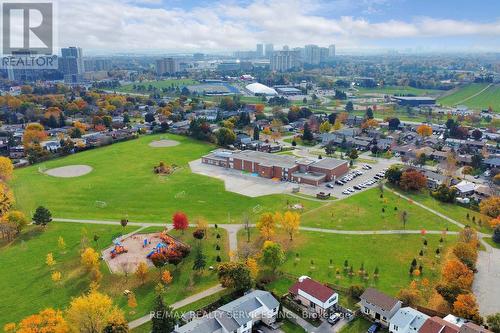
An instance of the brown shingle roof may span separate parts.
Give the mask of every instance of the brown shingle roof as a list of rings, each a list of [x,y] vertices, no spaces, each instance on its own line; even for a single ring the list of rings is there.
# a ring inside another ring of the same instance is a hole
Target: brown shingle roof
[[[292,286],[289,288],[289,292],[295,295],[298,295],[298,291],[299,289],[321,301],[326,302],[331,296],[335,294],[335,291],[325,286],[320,283],[309,278],[303,278],[302,282],[298,281]]]
[[[492,333],[492,332],[485,328],[475,324],[471,322],[467,322],[460,327],[459,332],[460,333]]]
[[[390,311],[398,302],[398,300],[383,293],[373,288],[367,288],[360,298],[363,299],[369,303],[377,306],[386,311]]]
[[[427,320],[422,326],[419,330],[418,333],[458,333],[459,331],[459,327],[440,318],[435,316],[428,319]]]

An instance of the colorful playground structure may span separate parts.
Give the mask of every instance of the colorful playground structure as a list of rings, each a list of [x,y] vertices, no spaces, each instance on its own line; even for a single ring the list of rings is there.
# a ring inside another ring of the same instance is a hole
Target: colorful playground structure
[[[110,255],[112,259],[116,257],[118,255],[123,253],[127,253],[128,251],[122,244],[118,239],[113,240],[114,246],[113,250],[111,250]]]
[[[146,258],[150,259],[151,256],[156,253],[166,254],[169,248],[175,246],[175,239],[170,236],[165,232],[167,231],[163,231],[157,236],[159,237],[161,241],[147,254]],[[143,247],[146,247],[150,241],[149,242],[147,238],[144,239]]]

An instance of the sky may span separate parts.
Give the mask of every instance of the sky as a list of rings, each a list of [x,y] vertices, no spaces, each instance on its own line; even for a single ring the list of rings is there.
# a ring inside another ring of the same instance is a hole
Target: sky
[[[274,43],[276,50],[287,44],[291,47],[313,44],[324,46],[335,44],[339,53],[346,52],[371,52],[379,50],[415,50],[431,52],[479,52],[500,51],[500,0],[281,0],[227,0],[213,1],[191,0],[57,0],[56,24],[58,32],[58,46],[81,46],[86,54],[99,53],[185,53],[200,52],[213,53],[255,49],[256,43]]]

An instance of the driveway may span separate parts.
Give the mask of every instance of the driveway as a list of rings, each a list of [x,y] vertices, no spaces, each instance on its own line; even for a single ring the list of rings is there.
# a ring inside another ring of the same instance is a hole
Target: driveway
[[[493,248],[489,244],[482,242],[486,249],[486,251],[479,251],[479,255],[477,263],[477,272],[474,279],[473,290],[479,304],[480,313],[484,316],[500,312],[500,288],[497,286],[500,286],[500,249]]]
[[[320,326],[316,327],[311,324],[293,312],[285,308],[282,308],[287,318],[291,321],[302,327],[306,332],[311,333],[333,333],[339,331],[344,324],[344,320],[340,321],[334,327],[324,320]]]

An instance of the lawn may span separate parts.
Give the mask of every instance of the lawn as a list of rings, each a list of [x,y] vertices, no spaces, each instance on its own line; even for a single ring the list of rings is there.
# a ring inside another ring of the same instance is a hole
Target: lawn
[[[433,230],[458,230],[459,228],[453,224],[417,206],[406,200],[400,198],[389,191],[385,190],[382,198],[380,198],[380,189],[374,188],[351,196],[346,199],[328,204],[322,207],[306,212],[302,215],[302,226],[344,230],[397,230],[404,229],[401,217],[403,211],[407,211],[407,218],[406,229],[411,230],[418,230],[422,229]]]
[[[64,223],[51,223],[44,232],[32,226],[27,230],[11,244],[2,246],[0,250],[0,300],[0,327],[11,321],[17,321],[25,316],[47,307],[63,308],[67,305],[71,297],[79,295],[88,288],[88,279],[79,268],[79,253],[82,236],[86,229],[87,239],[92,239],[96,233],[100,238],[98,245],[99,249],[109,246],[113,238],[119,236],[123,231],[122,227],[103,225],[84,225]],[[56,263],[54,269],[63,272],[62,282],[56,286],[51,280],[51,271],[45,263],[46,256],[49,251],[53,253]],[[65,253],[59,250],[58,245],[59,236],[63,237],[67,247]],[[135,228],[127,227],[124,232],[132,232]],[[90,245],[95,246],[93,240]]]
[[[367,88],[357,87],[360,94],[374,93],[394,95],[394,94],[405,95],[413,95],[417,96],[430,95],[437,95],[443,93],[443,90],[424,89],[420,89],[408,86],[386,86],[388,87]]]
[[[43,205],[50,209],[54,217],[85,219],[119,220],[127,215],[130,221],[169,222],[173,213],[180,210],[185,212],[192,219],[201,216],[213,223],[240,222],[241,214],[267,210],[274,211],[286,207],[287,202],[302,202],[306,209],[320,206],[317,202],[297,199],[286,195],[274,195],[252,198],[226,191],[221,180],[191,173],[188,162],[199,158],[215,148],[213,145],[193,140],[187,137],[170,135],[143,136],[138,139],[80,153],[59,159],[16,170],[11,184],[17,201],[17,207],[30,216],[38,205]],[[74,178],[60,178],[52,177],[40,172],[39,168],[45,169],[76,164],[85,164],[92,167],[93,171],[86,175]],[[170,176],[157,176],[151,169],[161,161],[179,166]],[[179,141],[181,145],[165,148],[152,148],[148,144],[163,137]]]
[[[198,82],[191,79],[166,79],[168,80],[153,81],[149,82],[137,83],[127,84],[120,87],[115,91],[130,93],[148,93],[149,91],[147,90],[150,85],[154,88],[163,89],[161,88],[178,87],[181,89],[185,86],[195,84]],[[134,89],[134,85],[137,86],[142,86],[146,88],[145,90],[140,90]]]
[[[451,106],[464,105],[471,108],[479,110],[488,108],[490,105],[496,111],[500,110],[500,85],[491,85],[488,89],[484,90],[489,84],[470,84],[460,88],[457,91],[438,100],[439,104]]]
[[[461,206],[457,204],[444,203],[434,199],[426,190],[425,192],[415,193],[401,193],[413,200],[439,212],[465,225],[470,225],[478,230],[490,234],[491,230],[486,222],[490,219],[488,217],[478,212]],[[468,214],[470,218],[466,218]]]
[[[344,326],[339,332],[340,333],[365,333],[372,324],[372,323],[364,318],[360,317],[358,317]]]
[[[500,245],[499,243],[495,243],[492,238],[488,237],[484,237],[486,238],[483,238],[483,240],[493,247],[499,249],[500,249]]]
[[[409,275],[410,264],[415,257],[418,261],[418,265],[423,265],[423,274],[420,278],[428,278],[431,286],[440,278],[440,266],[449,246],[455,242],[456,236],[447,235],[444,240],[440,258],[435,258],[435,250],[439,247],[441,235],[426,235],[428,244],[422,259],[418,254],[423,248],[423,240],[421,235],[342,235],[305,231],[301,231],[291,244],[279,236],[277,238],[287,249],[285,263],[278,269],[296,277],[306,275],[323,282],[328,282],[345,287],[355,284],[374,287],[394,296],[400,289],[408,286],[412,279]],[[269,287],[281,294],[291,285],[290,280],[281,282],[274,281]],[[260,248],[261,241],[258,236],[256,229],[252,229],[251,247]],[[355,273],[355,277],[350,277],[343,272],[344,260],[348,260],[348,266],[352,265]],[[357,275],[362,264],[369,275],[369,281]],[[241,244],[245,244],[245,234],[243,230],[239,234]],[[379,278],[374,280],[373,273],[377,266],[379,270]],[[341,272],[340,277],[335,276],[337,267]]]
[[[110,246],[112,240],[121,234],[123,229],[118,226],[64,223],[53,222],[44,232],[34,228],[24,233],[13,244],[0,248],[0,277],[0,298],[2,302],[0,308],[0,327],[10,321],[16,321],[48,306],[63,309],[68,305],[71,298],[79,295],[88,289],[90,279],[80,266],[79,255],[83,233],[90,240],[96,233],[100,237],[97,246],[99,250]],[[135,276],[111,274],[103,261],[100,268],[103,275],[100,290],[113,298],[116,304],[123,308],[129,320],[145,315],[150,311],[155,294],[154,290],[159,277],[157,269],[151,269],[146,280],[142,285]],[[193,251],[177,268],[167,267],[172,273],[174,282],[168,287],[165,300],[172,303],[217,284],[216,273],[208,270],[199,276],[193,274],[192,268],[194,255]],[[221,229],[217,231],[213,228],[208,231],[208,238],[202,241],[203,251],[207,258],[207,266],[216,266],[216,255],[220,255],[223,262],[228,259],[227,233]],[[57,286],[53,283],[50,276],[51,271],[45,263],[45,257],[48,252],[53,253],[57,263],[53,269],[62,272],[63,279]],[[192,228],[183,234],[178,231],[169,231],[173,236],[187,242],[193,249],[199,242],[192,238]],[[138,306],[132,313],[127,306],[127,298],[122,294],[125,289],[132,290],[136,295]],[[64,254],[58,247],[58,236],[63,237],[68,246]],[[222,235],[218,242],[222,250],[216,251],[215,246],[217,242],[216,233]],[[130,232],[135,228],[127,227],[124,232]],[[89,245],[96,247],[93,241]]]
[[[300,326],[294,323],[289,320],[285,319],[283,323],[280,327],[280,331],[281,330],[286,333],[305,333],[306,331]]]

